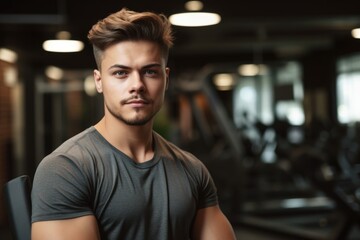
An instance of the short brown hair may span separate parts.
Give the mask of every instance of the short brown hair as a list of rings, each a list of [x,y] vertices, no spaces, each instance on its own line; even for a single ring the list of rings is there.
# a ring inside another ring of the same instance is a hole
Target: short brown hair
[[[165,58],[167,61],[169,50],[173,44],[173,38],[171,25],[166,16],[162,14],[158,14],[151,12],[135,12],[124,8],[119,11],[110,15],[107,17],[97,22],[91,29],[88,34],[88,38],[93,46],[94,55],[97,66],[100,68],[100,63],[102,52],[111,45],[124,41],[131,40],[144,40],[158,43],[162,50]]]

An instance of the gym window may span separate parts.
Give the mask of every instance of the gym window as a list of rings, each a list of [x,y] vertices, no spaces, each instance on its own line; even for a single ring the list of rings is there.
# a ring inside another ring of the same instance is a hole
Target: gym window
[[[337,113],[338,121],[343,124],[346,124],[360,121],[360,110],[359,106],[360,98],[360,54],[348,57],[341,58],[337,63],[337,78],[336,82],[337,100]]]

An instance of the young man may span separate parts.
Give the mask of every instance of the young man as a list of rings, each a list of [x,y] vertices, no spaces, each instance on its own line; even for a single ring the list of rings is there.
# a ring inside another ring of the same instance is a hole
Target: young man
[[[126,9],[122,9],[94,25],[90,31],[88,37],[93,45],[95,58],[98,69],[93,71],[97,90],[104,95],[104,116],[97,124],[68,140],[41,162],[35,174],[32,193],[32,240],[91,240],[95,239],[128,240],[183,240],[187,239],[220,240],[231,240],[236,239],[231,226],[218,205],[215,186],[207,170],[202,163],[191,154],[181,150],[161,137],[152,129],[154,116],[163,104],[165,91],[168,85],[170,69],[166,67],[169,48],[172,44],[171,26],[165,16],[148,12],[138,13]]]

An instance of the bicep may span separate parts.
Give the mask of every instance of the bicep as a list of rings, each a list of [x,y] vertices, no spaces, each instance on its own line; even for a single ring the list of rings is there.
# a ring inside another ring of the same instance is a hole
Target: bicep
[[[235,235],[232,227],[230,223],[224,214],[223,214],[218,205],[209,207],[198,210],[195,220],[193,228],[192,239],[197,240],[236,240]]]
[[[31,240],[49,240],[47,239],[56,240],[70,240],[74,239],[83,240],[100,240],[100,237],[97,224],[96,218],[92,215],[85,216],[71,219],[62,220],[42,221],[36,222],[32,224],[31,235]]]

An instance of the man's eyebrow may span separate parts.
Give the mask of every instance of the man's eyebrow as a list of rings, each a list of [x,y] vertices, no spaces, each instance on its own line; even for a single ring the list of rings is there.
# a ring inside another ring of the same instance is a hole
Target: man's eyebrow
[[[128,66],[123,65],[119,64],[115,64],[111,66],[110,65],[109,69],[117,68],[130,69],[130,67]]]
[[[142,69],[147,68],[157,67],[161,67],[162,65],[158,63],[152,63],[154,64],[149,64],[142,67]]]
[[[141,69],[145,69],[155,67],[161,67],[162,65],[158,63],[151,63],[153,64],[148,64],[141,67]],[[124,65],[119,64],[115,64],[110,67],[109,68],[109,69],[118,68],[127,69],[131,69],[131,67]]]

